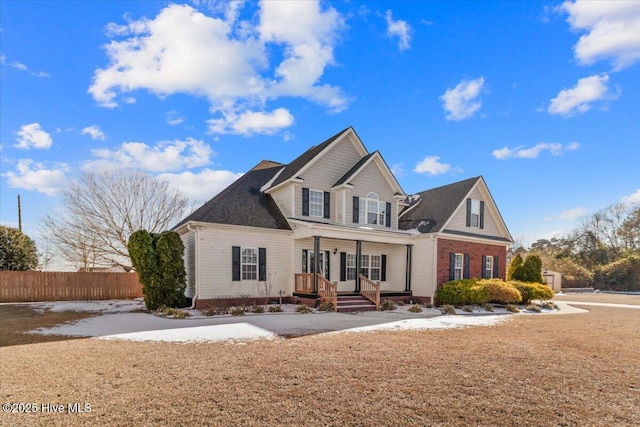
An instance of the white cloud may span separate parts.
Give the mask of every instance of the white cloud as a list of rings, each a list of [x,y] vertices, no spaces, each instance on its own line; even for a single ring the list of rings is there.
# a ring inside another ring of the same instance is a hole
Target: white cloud
[[[556,216],[545,217],[545,221],[559,220],[566,221],[573,221],[579,219],[583,217],[587,214],[587,209],[583,207],[574,208],[562,211]]]
[[[166,113],[166,120],[168,124],[173,126],[176,125],[180,124],[184,122],[184,117],[180,116],[178,112],[175,110],[171,110]]]
[[[410,48],[411,32],[412,28],[407,22],[402,20],[398,20],[394,21],[392,17],[392,11],[387,9],[385,17],[387,25],[387,35],[391,38],[398,38],[398,49],[402,51]]]
[[[246,111],[238,115],[231,113],[225,115],[221,118],[208,120],[210,132],[220,134],[235,134],[250,135],[255,133],[266,134],[272,134],[293,124],[294,118],[286,108],[278,108],[270,113],[264,112],[260,112]]]
[[[219,170],[205,169],[198,173],[194,173],[189,171],[177,174],[167,173],[158,175],[158,178],[165,180],[196,204],[201,204],[210,199],[244,174],[239,173],[235,173],[225,170]]]
[[[414,172],[419,173],[427,173],[430,175],[437,175],[445,173],[451,169],[451,165],[449,164],[439,162],[440,156],[426,156],[422,161],[418,163],[414,169]]]
[[[512,148],[506,147],[499,149],[492,150],[492,155],[497,159],[502,160],[512,158],[525,158],[532,159],[536,158],[544,151],[549,151],[553,156],[558,156],[567,151],[574,151],[579,149],[579,144],[575,142],[564,145],[557,143],[551,143],[541,142],[532,147],[526,147],[520,146]]]
[[[17,69],[21,71],[25,71],[33,76],[40,77],[49,77],[51,74],[41,71],[36,72],[32,70],[24,64],[18,61],[14,61],[8,62],[6,55],[0,55],[0,64],[11,67]]]
[[[23,125],[17,133],[18,137],[16,140],[19,143],[14,146],[23,149],[28,149],[32,148],[41,149],[46,149],[50,148],[53,142],[50,134],[41,129],[40,123],[30,123],[32,124]]]
[[[548,109],[548,113],[569,117],[589,110],[594,102],[602,100],[615,100],[619,95],[619,93],[615,94],[611,93],[607,85],[609,80],[609,75],[596,75],[580,79],[573,88],[561,90],[557,96],[551,100]]]
[[[20,159],[17,164],[15,172],[9,171],[3,175],[7,178],[8,184],[11,188],[19,188],[27,190],[34,190],[50,196],[54,196],[66,188],[68,184],[66,173],[69,167],[65,164],[60,164],[52,169],[46,169],[42,163],[37,163],[30,159]]]
[[[624,204],[629,206],[640,205],[640,188],[633,193],[629,195],[622,198],[621,202]]]
[[[574,54],[579,63],[587,66],[600,60],[607,59],[611,61],[616,70],[630,66],[640,60],[640,3],[636,0],[596,1],[588,0],[578,0],[574,2],[566,0],[558,9],[568,14],[567,20],[573,30],[587,33],[582,35],[574,47]]]
[[[123,142],[118,149],[113,150],[108,148],[91,150],[96,159],[85,163],[83,169],[130,168],[155,172],[164,172],[186,168],[201,167],[210,163],[210,158],[215,155],[212,149],[202,141],[191,138],[185,140],[163,141],[158,143],[153,147],[141,142]]]
[[[82,135],[89,135],[93,140],[97,140],[104,141],[105,139],[105,135],[98,125],[94,125],[83,128],[81,132]]]
[[[454,89],[447,89],[445,93],[439,98],[443,101],[443,107],[447,113],[446,118],[448,120],[459,121],[471,117],[480,109],[482,104],[480,100],[478,99],[482,91],[485,80],[483,76],[473,80],[463,80]]]
[[[327,107],[331,111],[340,111],[347,107],[347,101],[339,88],[319,83],[326,67],[333,64],[333,52],[338,33],[344,25],[341,17],[332,7],[322,10],[318,1],[290,2],[261,1],[259,5],[258,22],[238,21],[239,9],[244,2],[236,2],[233,7],[224,8],[224,16],[208,16],[187,5],[170,4],[153,19],[130,20],[126,25],[108,24],[107,29],[108,35],[115,39],[105,46],[109,62],[107,67],[96,70],[89,92],[100,105],[111,107],[118,105],[120,95],[143,89],[162,97],[180,93],[206,97],[211,105],[210,110],[214,116],[243,117],[246,112],[264,109],[266,103],[284,96],[300,97]],[[281,63],[269,64],[269,58],[282,58]],[[226,131],[230,125],[216,127]]]

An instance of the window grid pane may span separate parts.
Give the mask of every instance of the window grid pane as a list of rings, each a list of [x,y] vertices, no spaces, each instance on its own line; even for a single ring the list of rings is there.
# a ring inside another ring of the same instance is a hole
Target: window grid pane
[[[323,211],[324,195],[322,191],[310,190],[309,193],[309,216],[322,217],[324,212]]]

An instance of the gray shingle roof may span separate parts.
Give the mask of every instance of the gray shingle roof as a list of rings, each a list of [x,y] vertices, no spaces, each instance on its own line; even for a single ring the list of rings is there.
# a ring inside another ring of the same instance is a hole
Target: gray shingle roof
[[[283,171],[273,183],[272,187],[277,185],[295,176],[301,169],[321,152],[334,141],[352,127],[348,127],[320,144],[312,147],[288,164]]]
[[[268,195],[260,191],[261,187],[271,180],[278,171],[282,169],[284,165],[276,162],[268,161],[263,161],[180,222],[174,229],[190,221],[217,223],[287,230],[291,229],[286,219],[278,208],[274,200]]]
[[[372,157],[377,151],[369,154],[363,157],[344,175],[333,185],[334,187],[348,182],[352,177],[354,173],[358,171],[358,169]]]
[[[408,199],[412,202],[405,210],[406,213],[399,218],[399,228],[403,230],[417,229],[421,233],[439,232],[449,218],[450,218],[472,188],[481,177],[476,177],[465,180],[418,193]]]

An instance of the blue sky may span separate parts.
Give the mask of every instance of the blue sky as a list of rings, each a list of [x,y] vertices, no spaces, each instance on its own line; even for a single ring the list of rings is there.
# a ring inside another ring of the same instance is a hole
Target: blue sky
[[[38,240],[42,218],[60,204],[60,194],[82,171],[103,167],[131,167],[159,176],[179,188],[196,204],[204,202],[264,158],[287,163],[302,152],[348,126],[354,127],[369,151],[379,150],[408,194],[483,174],[512,234],[528,242],[572,229],[583,217],[616,202],[640,203],[640,2],[555,1],[503,2],[457,1],[243,2],[197,1],[178,3],[159,1],[1,1],[0,6],[0,162],[1,224],[17,226],[17,194],[21,195],[24,231]]]

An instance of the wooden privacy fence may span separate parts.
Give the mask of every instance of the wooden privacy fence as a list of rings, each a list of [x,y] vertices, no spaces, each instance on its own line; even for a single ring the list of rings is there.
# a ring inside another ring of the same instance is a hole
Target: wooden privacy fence
[[[71,272],[10,271],[0,271],[0,302],[30,302],[43,301],[129,299],[142,297],[142,287],[139,281],[137,273]]]

